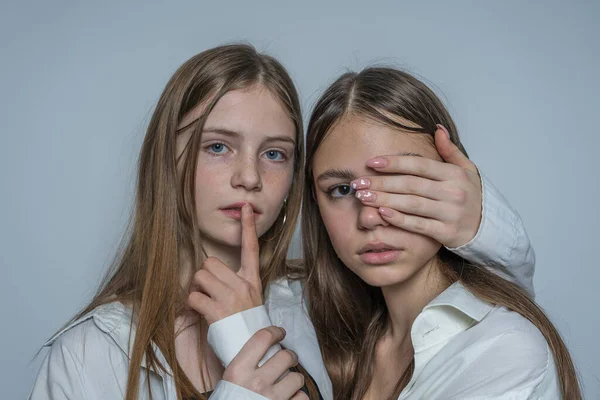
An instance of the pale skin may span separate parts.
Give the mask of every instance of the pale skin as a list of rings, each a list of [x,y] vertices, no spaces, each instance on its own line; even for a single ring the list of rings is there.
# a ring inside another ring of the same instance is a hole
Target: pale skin
[[[305,399],[306,395],[298,390],[305,384],[300,374],[290,373],[277,382],[284,372],[298,363],[296,354],[283,349],[261,367],[257,366],[269,347],[283,339],[285,332],[275,326],[257,332],[227,368],[223,367],[209,346],[202,349],[203,359],[199,361],[197,349],[199,335],[206,337],[209,324],[228,315],[228,310],[243,310],[262,304],[262,292],[258,264],[259,257],[258,236],[264,234],[276,220],[291,185],[295,139],[295,126],[277,98],[263,87],[258,86],[243,90],[231,91],[221,98],[210,113],[204,126],[196,169],[195,196],[200,228],[204,238],[203,247],[208,256],[190,283],[184,279],[192,269],[188,248],[181,256],[182,286],[190,289],[189,303],[191,311],[176,321],[176,354],[185,374],[201,393],[213,389],[203,385],[206,380],[213,384],[222,379],[239,385],[271,399]],[[180,128],[188,126],[204,112],[204,105],[200,104],[185,115],[180,124]],[[178,155],[182,154],[194,128],[187,128],[180,133],[177,145]]]
[[[396,130],[377,122],[358,117],[347,117],[335,125],[317,151],[313,162],[314,180],[320,212],[336,253],[344,264],[368,284],[381,288],[389,311],[389,330],[377,345],[374,374],[365,399],[388,398],[400,376],[399,372],[406,369],[413,353],[410,330],[416,317],[426,305],[449,285],[437,267],[437,254],[442,244],[451,247],[459,246],[471,240],[477,231],[481,216],[481,189],[476,167],[449,140],[444,127],[438,126],[434,140],[429,136]],[[377,254],[364,248],[374,244],[391,250]],[[406,156],[389,155],[391,148]],[[390,177],[383,173],[400,174]]]
[[[293,138],[293,131],[286,131],[285,124],[278,124],[280,130],[264,127],[273,121],[285,121],[276,114],[283,112],[277,100],[264,95],[266,91],[250,90],[240,94],[234,91],[228,109],[222,109],[222,121],[210,120],[218,105],[209,117],[206,127],[219,126],[223,121],[236,127],[227,130],[236,131],[239,135],[224,135],[218,132],[212,132],[204,137],[207,146],[223,142],[233,150],[225,159],[199,158],[197,176],[204,181],[197,182],[196,205],[203,233],[209,238],[206,249],[209,256],[189,284],[191,291],[187,304],[197,313],[179,321],[180,333],[176,340],[178,358],[186,374],[200,391],[210,390],[203,387],[195,348],[198,334],[206,335],[207,325],[230,315],[263,304],[258,269],[258,242],[256,237],[262,235],[271,225],[278,214],[291,183],[292,170],[269,165],[261,156],[272,149],[273,140],[265,141],[264,136],[279,137],[283,134]],[[441,170],[456,174],[455,179],[428,186],[429,177],[414,173],[412,182],[401,179],[409,168],[420,168],[420,173],[427,174],[428,169],[405,161],[416,157],[386,156],[387,166],[366,167],[356,177],[369,178],[369,190],[378,197],[371,207],[381,220],[385,217],[379,208],[388,208],[393,214],[387,223],[422,232],[440,240],[461,238],[456,242],[448,242],[448,246],[464,244],[472,238],[477,230],[481,216],[481,189],[475,165],[459,157],[443,138],[435,144],[448,163],[439,163]],[[239,365],[249,365],[239,360],[233,375],[224,370],[208,346],[204,351],[203,370],[208,372],[212,382],[225,379],[262,394],[267,392],[279,396],[283,391],[272,378],[298,363],[294,352],[280,351],[268,369],[278,369],[278,374],[263,374],[255,361],[247,371]],[[249,200],[260,212],[253,228],[238,219],[224,218],[218,208],[239,200]],[[456,196],[445,197],[435,203],[433,208],[423,208],[423,216],[401,203],[407,195],[427,199],[423,186],[434,193],[462,193],[458,203],[454,202]],[[273,335],[265,334],[246,346],[256,346],[257,340],[263,340],[261,348],[267,349],[274,342]],[[288,388],[301,387],[303,383],[299,374],[288,374],[291,380],[285,381]],[[201,109],[194,109],[182,121],[180,126],[186,126],[200,115]],[[274,118],[256,118],[257,113],[272,109]],[[204,316],[199,329],[185,329],[189,324],[198,322],[197,315]],[[294,400],[306,396],[295,389],[291,394]],[[432,211],[445,217],[439,221],[430,217]],[[384,177],[377,174],[380,170],[392,174]],[[470,170],[471,175],[456,172],[464,169]],[[285,150],[285,142],[274,149]],[[254,387],[243,386],[254,381]],[[177,147],[184,148],[185,141]],[[192,267],[184,264],[181,269]],[[210,196],[215,191],[219,196]],[[184,132],[182,141],[187,140]]]

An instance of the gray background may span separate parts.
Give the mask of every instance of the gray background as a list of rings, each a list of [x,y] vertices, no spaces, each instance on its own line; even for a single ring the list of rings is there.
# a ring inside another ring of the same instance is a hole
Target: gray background
[[[0,399],[23,399],[27,394],[41,359],[31,360],[43,342],[90,298],[119,241],[131,204],[136,158],[151,111],[165,83],[178,66],[195,53],[225,42],[246,40],[279,58],[289,69],[300,90],[306,113],[324,87],[347,68],[358,69],[372,62],[394,63],[426,78],[446,100],[472,158],[520,212],[537,251],[536,296],[561,331],[577,363],[588,399],[600,398],[599,310],[595,294],[600,278],[597,251],[600,197],[597,160],[599,119],[600,5],[591,1],[522,1],[322,2],[184,2],[80,2],[36,0],[3,2],[0,9],[0,188],[1,336]]]

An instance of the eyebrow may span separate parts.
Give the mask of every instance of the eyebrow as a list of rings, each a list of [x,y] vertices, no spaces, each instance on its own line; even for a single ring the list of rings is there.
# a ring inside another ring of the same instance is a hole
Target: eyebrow
[[[350,181],[356,179],[354,172],[348,169],[342,169],[334,168],[326,171],[320,174],[316,179],[318,182],[329,179],[342,179]],[[395,154],[401,156],[408,156],[425,157],[419,153],[409,152],[400,152]]]
[[[329,179],[342,179],[350,181],[356,179],[356,176],[353,171],[346,169],[337,169],[333,168],[335,169],[330,169],[320,174],[317,178],[318,182]]]
[[[242,136],[240,132],[229,129],[222,127],[205,127],[203,132],[207,132],[214,133],[235,138],[238,138]],[[273,136],[268,136],[263,142],[287,142],[296,147],[296,140],[288,136],[280,135],[275,135]],[[190,126],[190,124],[180,129],[183,130]]]

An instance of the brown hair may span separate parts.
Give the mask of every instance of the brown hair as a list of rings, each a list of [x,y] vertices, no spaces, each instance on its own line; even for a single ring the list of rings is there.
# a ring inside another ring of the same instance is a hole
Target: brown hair
[[[168,367],[161,364],[153,348],[154,343],[163,354],[175,380],[178,399],[185,397],[204,398],[194,387],[178,365],[175,350],[175,318],[183,313],[188,293],[181,288],[179,266],[182,249],[191,249],[192,266],[199,266],[204,258],[194,199],[194,181],[201,134],[205,120],[219,99],[229,91],[249,88],[259,85],[271,91],[281,101],[296,127],[296,141],[294,175],[287,202],[274,224],[260,239],[260,266],[263,288],[271,281],[287,274],[286,257],[299,213],[303,189],[303,132],[301,110],[297,92],[288,72],[275,58],[257,52],[251,45],[235,44],[213,48],[196,55],[184,63],[174,74],[165,87],[150,121],[139,158],[137,191],[134,211],[126,239],[111,268],[92,301],[74,319],[78,318],[103,304],[115,301],[131,304],[136,318],[136,331],[130,358],[126,395],[127,400],[137,399],[139,394],[140,366],[144,356],[150,369],[164,370]],[[185,114],[200,103],[205,104],[205,111],[195,125],[193,133],[180,158],[176,153],[177,128]],[[198,343],[199,359],[202,360],[202,343]]]
[[[325,364],[333,385],[335,400],[362,399],[367,392],[374,367],[374,356],[377,343],[388,327],[388,312],[381,290],[368,285],[342,264],[336,255],[321,217],[316,201],[312,164],[317,149],[337,122],[347,115],[355,115],[368,118],[399,130],[432,135],[436,130],[436,124],[442,124],[448,129],[452,141],[466,154],[458,136],[455,124],[444,106],[431,89],[410,74],[392,68],[372,67],[357,73],[346,73],[336,80],[318,100],[310,119],[307,134],[307,153],[305,179],[309,183],[304,195],[302,217],[303,245],[308,276],[306,285],[309,313],[314,324]],[[522,315],[533,323],[545,337],[556,361],[562,394],[564,399],[582,399],[574,365],[568,351],[558,332],[544,313],[519,286],[465,260],[442,247],[438,255],[443,274],[450,282],[459,281],[476,296],[492,304],[503,306]],[[396,399],[410,380],[414,369],[414,360],[400,377],[391,398]],[[404,125],[389,117],[395,116],[416,124],[417,128]]]

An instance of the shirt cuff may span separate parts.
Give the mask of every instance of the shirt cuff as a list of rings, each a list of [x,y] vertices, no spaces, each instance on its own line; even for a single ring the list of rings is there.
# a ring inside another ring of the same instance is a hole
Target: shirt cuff
[[[210,396],[210,400],[229,400],[233,399],[240,400],[269,400],[269,399],[257,393],[251,391],[243,387],[230,382],[224,380],[220,380],[215,387],[214,390]]]
[[[215,322],[209,326],[208,333],[208,342],[211,347],[225,368],[229,365],[249,339],[260,329],[268,327],[272,325],[271,321],[264,305],[240,312]],[[260,367],[282,347],[277,344],[270,347],[264,357],[259,364]]]
[[[461,246],[447,249],[470,261],[487,265],[494,263],[502,265],[506,265],[510,254],[515,246],[515,217],[516,213],[496,188],[480,173],[482,188],[482,216],[480,225],[478,231],[471,241]]]

